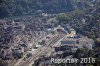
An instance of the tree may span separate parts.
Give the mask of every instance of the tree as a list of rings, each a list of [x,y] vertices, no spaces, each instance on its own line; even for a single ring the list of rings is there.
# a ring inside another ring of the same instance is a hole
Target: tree
[[[61,13],[57,15],[57,19],[60,21],[66,21],[67,19],[68,18],[66,13]]]
[[[100,47],[100,38],[97,38],[95,41],[95,45]]]

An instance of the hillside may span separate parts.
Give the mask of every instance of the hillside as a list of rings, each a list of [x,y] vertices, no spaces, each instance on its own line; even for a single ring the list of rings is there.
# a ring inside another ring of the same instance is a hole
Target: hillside
[[[31,13],[31,15],[35,13],[37,10],[41,10],[48,13],[55,13],[68,12],[72,11],[76,9],[82,9],[82,10],[87,8],[91,6],[92,4],[96,4],[94,3],[100,1],[98,0],[93,1],[95,0],[87,0],[89,1],[85,0],[0,0],[0,16],[1,18],[9,16],[15,16],[26,15],[30,15]]]

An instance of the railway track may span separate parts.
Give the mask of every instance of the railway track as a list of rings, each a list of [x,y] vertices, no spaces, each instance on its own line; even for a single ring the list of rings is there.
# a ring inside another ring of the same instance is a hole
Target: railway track
[[[33,64],[31,63],[35,63],[33,62],[40,57],[42,55],[47,52],[51,50],[53,48],[49,48],[52,46],[59,40],[63,37],[65,36],[62,34],[55,36],[47,42],[47,45],[42,47],[38,49],[36,53],[30,58],[16,66],[31,66]]]

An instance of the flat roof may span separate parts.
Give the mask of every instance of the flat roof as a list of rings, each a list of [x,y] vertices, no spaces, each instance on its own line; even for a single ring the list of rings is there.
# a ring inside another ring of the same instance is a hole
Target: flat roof
[[[61,41],[61,44],[76,44],[76,41],[72,40],[68,40],[64,41]]]

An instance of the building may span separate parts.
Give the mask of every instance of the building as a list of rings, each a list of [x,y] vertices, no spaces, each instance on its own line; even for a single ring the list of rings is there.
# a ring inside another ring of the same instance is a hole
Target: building
[[[61,46],[67,47],[66,48],[66,50],[71,50],[69,51],[75,52],[77,50],[78,46],[78,45],[75,39],[69,39],[65,40],[62,40],[61,42]]]
[[[11,59],[12,57],[11,50],[9,49],[2,49],[0,53],[0,58],[3,59]]]
[[[66,38],[66,37],[61,41],[60,42],[60,46],[63,46],[67,48],[68,49],[69,48],[73,51],[75,51],[79,48],[87,48],[92,50],[94,43],[93,39],[90,39],[86,37],[74,38]],[[65,50],[67,49],[62,48]],[[57,48],[56,47],[56,49],[57,49]],[[59,48],[58,49],[59,51]],[[61,49],[60,48],[60,50],[61,50]]]
[[[74,29],[70,28],[69,30],[69,34],[67,34],[67,37],[75,37],[76,35],[76,31]]]
[[[78,44],[79,44],[78,48],[85,48],[92,49],[94,44],[94,40],[92,39],[86,38],[88,37],[85,37],[78,39]]]
[[[21,58],[24,52],[24,48],[15,48],[13,49],[12,50],[12,54],[14,58]]]

